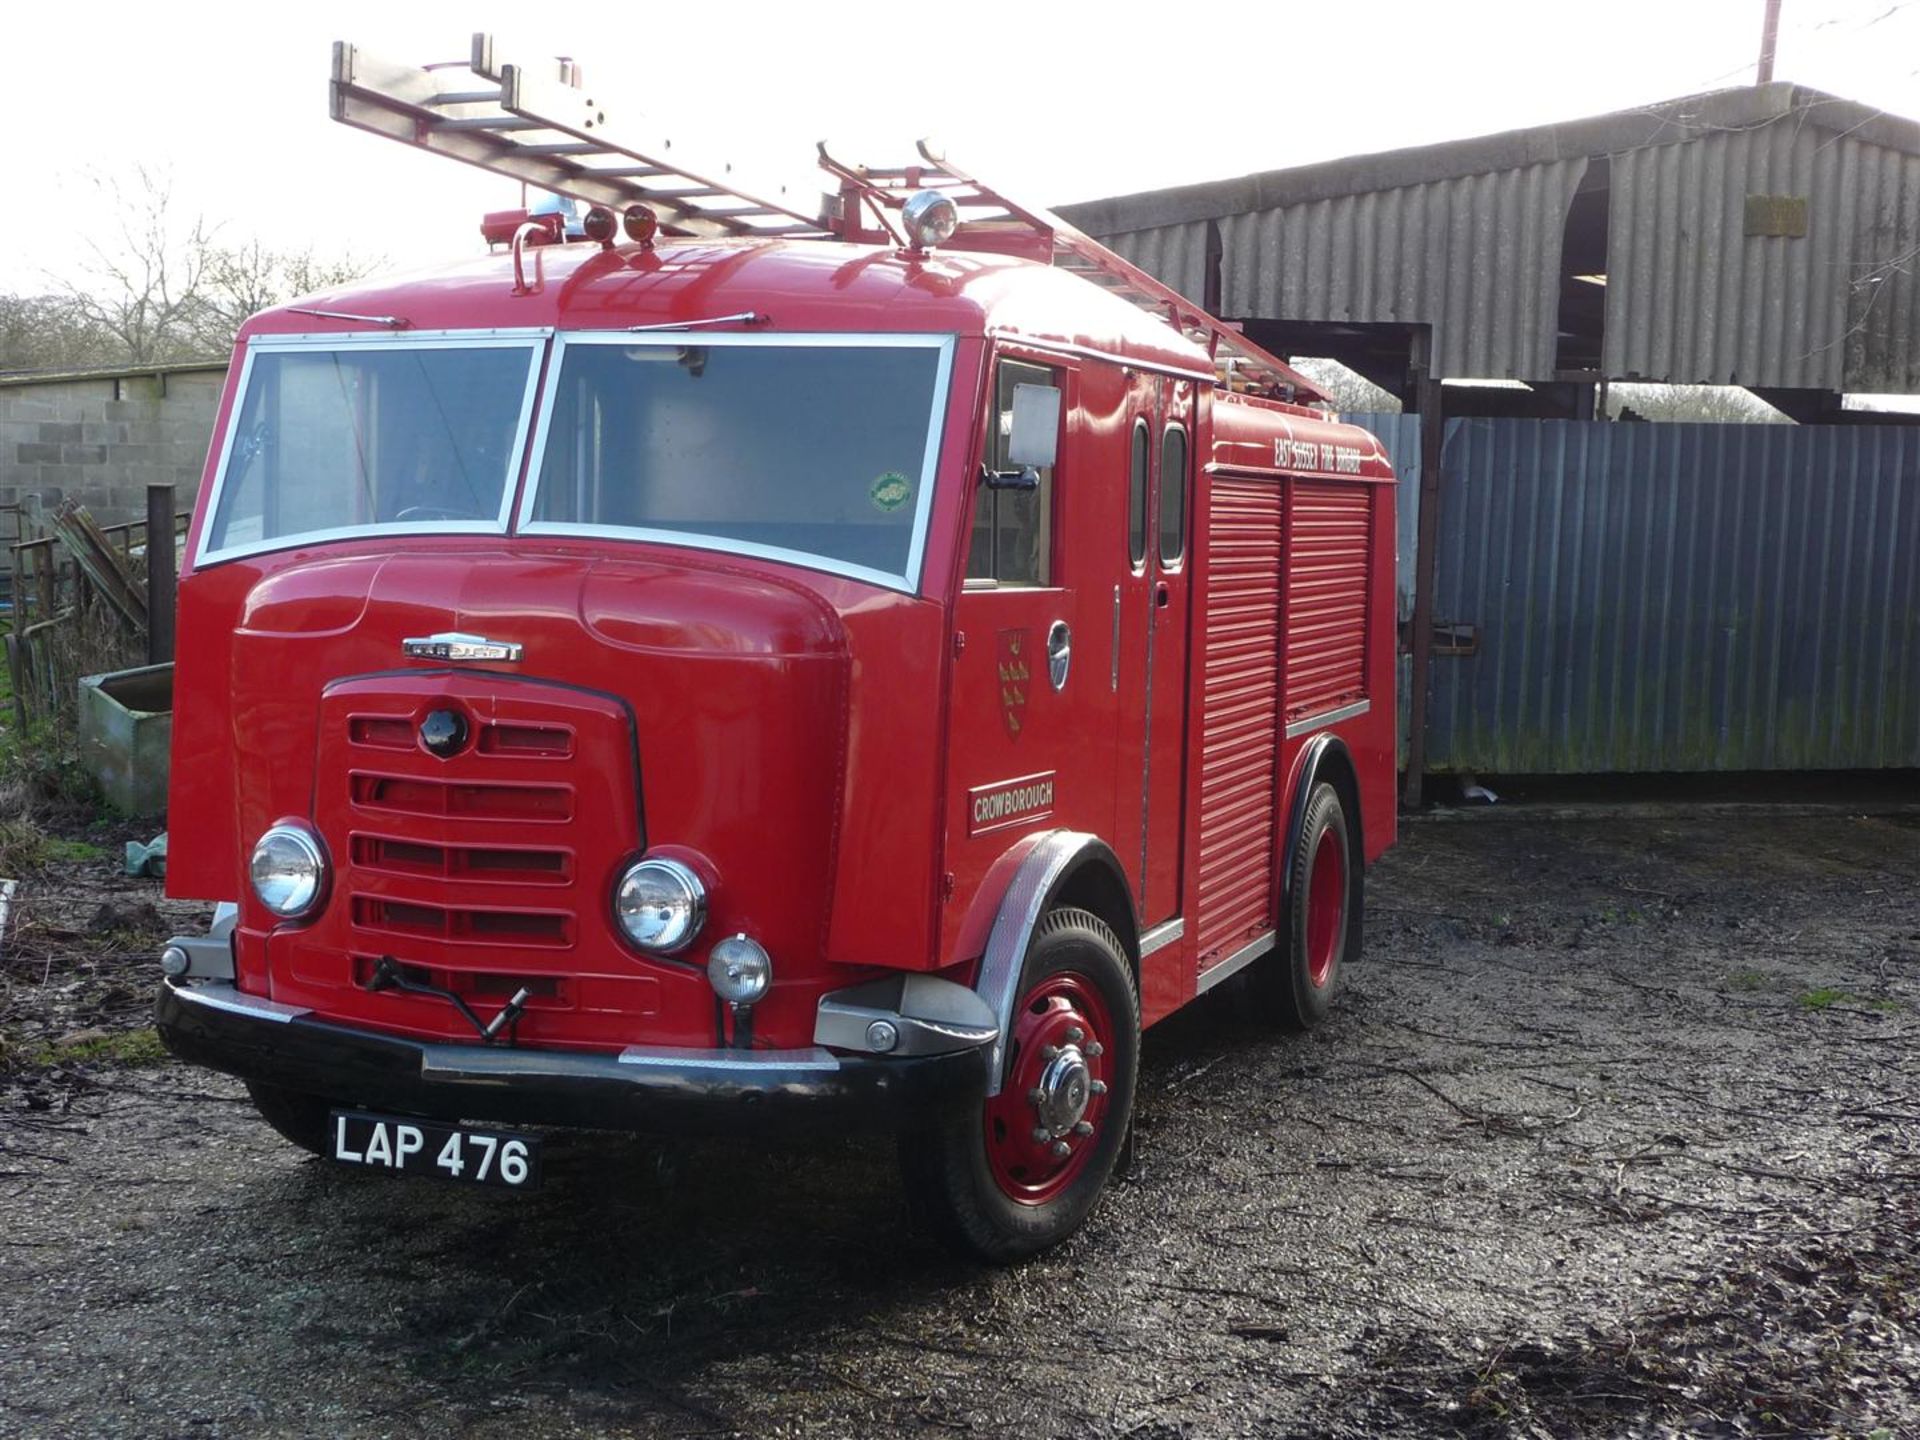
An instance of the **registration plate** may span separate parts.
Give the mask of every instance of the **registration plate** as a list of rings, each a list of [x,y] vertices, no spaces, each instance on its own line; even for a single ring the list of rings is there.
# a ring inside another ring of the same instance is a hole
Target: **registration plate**
[[[352,1166],[523,1190],[537,1187],[540,1177],[540,1138],[522,1134],[437,1124],[422,1120],[352,1111],[332,1111],[329,1154],[335,1161]]]

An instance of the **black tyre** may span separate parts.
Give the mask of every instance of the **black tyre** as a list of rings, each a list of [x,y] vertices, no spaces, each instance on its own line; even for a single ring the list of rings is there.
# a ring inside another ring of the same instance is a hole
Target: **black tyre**
[[[261,1117],[286,1140],[316,1155],[326,1155],[330,1118],[331,1103],[318,1097],[286,1089],[266,1082],[248,1081],[246,1085],[254,1105]]]
[[[1139,1055],[1139,1002],[1124,950],[1109,926],[1088,911],[1062,907],[1043,917],[1030,946],[1011,1023],[1001,1093],[935,1127],[903,1135],[899,1151],[908,1198],[920,1222],[957,1251],[994,1263],[1011,1263],[1045,1250],[1074,1232],[1089,1214],[1113,1173],[1130,1125]]]
[[[1315,785],[1306,806],[1299,841],[1293,853],[1287,891],[1290,898],[1283,944],[1255,967],[1254,984],[1262,1009],[1273,1022],[1289,1030],[1306,1031],[1326,1018],[1339,986],[1344,966],[1351,961],[1361,881],[1350,842],[1348,817],[1335,786],[1322,782]]]

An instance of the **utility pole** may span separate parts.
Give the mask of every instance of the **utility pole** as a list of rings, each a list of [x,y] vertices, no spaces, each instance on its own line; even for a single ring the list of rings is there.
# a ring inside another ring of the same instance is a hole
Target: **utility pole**
[[[1755,85],[1764,85],[1771,82],[1773,78],[1781,0],[1766,0],[1760,54],[1757,68]]]

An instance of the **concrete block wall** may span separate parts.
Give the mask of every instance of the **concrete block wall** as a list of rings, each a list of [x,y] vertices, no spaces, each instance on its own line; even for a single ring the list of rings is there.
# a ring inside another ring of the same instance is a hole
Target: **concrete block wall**
[[[173,483],[177,509],[188,508],[199,486],[226,370],[225,364],[116,373],[0,379],[0,507],[14,504],[35,493],[49,509],[65,497],[79,500],[102,525],[145,519],[148,484]]]

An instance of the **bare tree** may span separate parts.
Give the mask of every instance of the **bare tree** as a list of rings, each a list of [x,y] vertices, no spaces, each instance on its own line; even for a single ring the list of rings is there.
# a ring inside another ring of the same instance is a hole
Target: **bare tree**
[[[212,243],[212,231],[202,215],[182,220],[173,204],[171,176],[137,165],[126,183],[95,175],[90,182],[117,218],[117,244],[88,239],[90,257],[76,277],[62,282],[67,297],[86,322],[117,339],[124,362],[138,365],[179,358],[191,349],[194,321],[202,303],[201,289]]]
[[[332,258],[318,256],[313,250],[285,251],[270,249],[257,237],[237,245],[212,248],[202,278],[202,291],[194,322],[194,335],[204,353],[218,353],[230,348],[242,323],[259,311],[363,278],[375,267],[375,261],[350,253]]]
[[[118,338],[87,319],[67,295],[11,295],[0,295],[0,372],[98,367],[116,364],[122,358]]]
[[[54,281],[59,293],[48,296],[0,296],[0,369],[126,364],[143,365],[223,356],[231,347],[238,328],[256,311],[365,276],[376,262],[352,255],[329,259],[310,250],[278,252],[256,238],[223,244],[219,227],[203,215],[183,215],[174,198],[171,175],[138,165],[124,178],[93,176],[89,182],[115,218],[107,239],[87,241],[88,256],[75,275]]]
[[[1293,357],[1290,363],[1324,392],[1340,413],[1398,412],[1403,408],[1398,398],[1339,361],[1317,357]]]
[[[1636,383],[1617,383],[1607,387],[1607,418],[1619,419],[1629,410],[1636,418],[1665,423],[1727,423],[1732,424],[1791,423],[1783,413],[1743,387]]]

